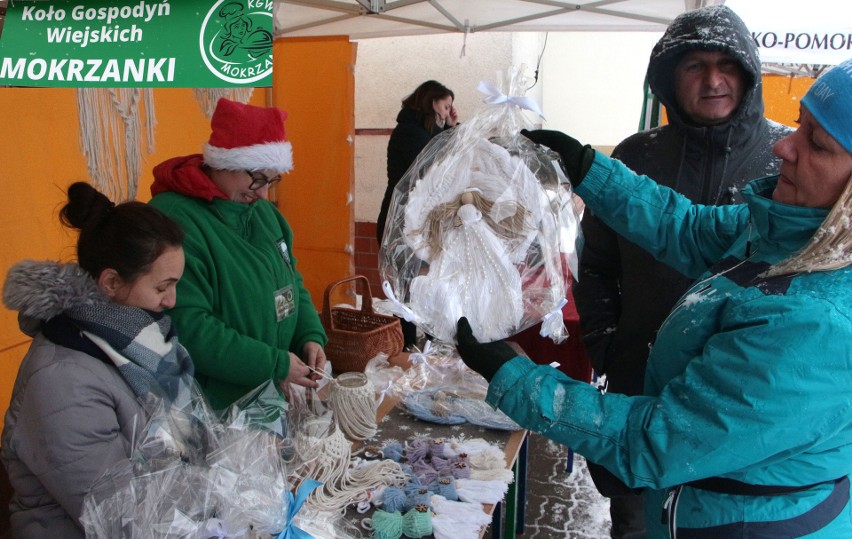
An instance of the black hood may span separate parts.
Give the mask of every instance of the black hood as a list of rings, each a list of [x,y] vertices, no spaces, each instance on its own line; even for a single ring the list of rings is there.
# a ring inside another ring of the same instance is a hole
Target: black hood
[[[763,117],[763,104],[759,54],[756,45],[744,22],[727,6],[710,6],[681,14],[672,22],[651,53],[647,74],[650,88],[666,107],[670,123],[683,124],[685,119],[676,102],[674,84],[675,67],[685,53],[696,50],[725,52],[738,61],[747,75],[746,88],[741,105],[730,123],[740,123],[745,118]]]

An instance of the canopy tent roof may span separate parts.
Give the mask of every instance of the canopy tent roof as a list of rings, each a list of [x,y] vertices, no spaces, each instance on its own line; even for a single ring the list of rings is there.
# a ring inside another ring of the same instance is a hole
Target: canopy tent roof
[[[354,39],[452,32],[458,33],[492,31],[664,31],[667,25],[681,12],[705,5],[721,4],[724,0],[580,0],[573,2],[553,0],[279,0],[275,12],[276,37],[335,35],[347,35]]]
[[[815,76],[827,65],[834,65],[852,56],[852,3],[848,0],[809,0],[805,6],[798,0],[580,0],[573,2],[561,0],[276,0],[274,16],[276,37],[347,35],[353,39],[441,33],[468,33],[488,31],[645,31],[662,32],[677,15],[685,11],[708,5],[727,4],[738,13],[755,36],[766,72]]]

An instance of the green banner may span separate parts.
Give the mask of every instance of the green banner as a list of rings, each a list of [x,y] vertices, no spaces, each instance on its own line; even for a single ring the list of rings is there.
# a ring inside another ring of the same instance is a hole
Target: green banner
[[[14,0],[9,4],[0,42],[0,85],[59,87],[259,87],[272,85],[273,0],[124,0],[31,1]]]

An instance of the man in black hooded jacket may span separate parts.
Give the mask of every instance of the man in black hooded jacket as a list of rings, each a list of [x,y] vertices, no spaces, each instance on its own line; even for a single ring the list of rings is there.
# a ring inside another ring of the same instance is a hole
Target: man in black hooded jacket
[[[682,193],[696,203],[715,205],[741,203],[740,188],[749,180],[778,172],[779,162],[771,153],[772,145],[792,130],[765,118],[758,51],[749,31],[739,17],[726,6],[711,6],[682,14],[673,21],[652,51],[646,74],[651,89],[666,108],[669,124],[630,136],[617,146],[612,155],[634,170]],[[642,394],[647,356],[656,331],[692,280],[655,260],[648,253],[612,231],[588,212],[582,223],[585,243],[575,295],[585,344],[597,374],[606,374],[608,391],[630,395]],[[641,495],[632,492],[602,468],[590,464],[592,476],[600,493],[611,498],[612,537],[621,539],[644,537],[644,519]]]

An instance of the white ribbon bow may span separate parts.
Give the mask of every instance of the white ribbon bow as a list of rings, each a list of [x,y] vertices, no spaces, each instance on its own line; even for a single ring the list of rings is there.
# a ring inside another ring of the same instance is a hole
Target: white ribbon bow
[[[491,104],[510,103],[520,107],[537,113],[540,117],[544,118],[543,114],[537,102],[533,98],[522,96],[508,96],[504,94],[492,83],[488,81],[481,80],[477,86],[477,90],[487,95],[483,100],[484,103]]]
[[[397,299],[389,282],[386,279],[382,284],[383,290],[387,299],[391,304],[394,313],[403,317],[407,322],[414,322],[416,318],[415,314],[412,310]]]
[[[544,315],[540,330],[540,335],[543,337],[550,337],[553,335],[558,335],[558,332],[563,328],[562,309],[569,301],[565,298],[561,298],[559,302],[555,305],[553,309]]]

